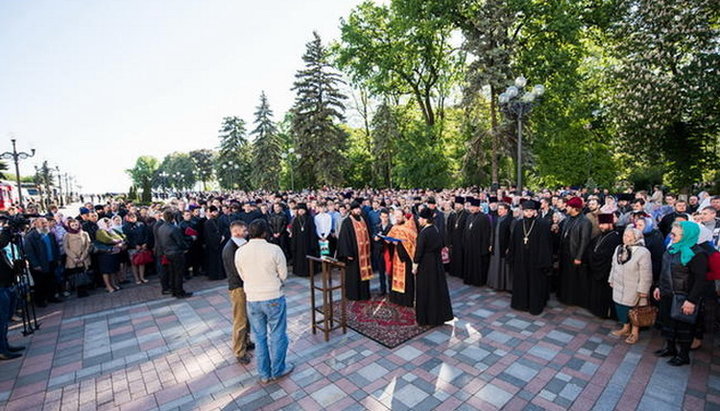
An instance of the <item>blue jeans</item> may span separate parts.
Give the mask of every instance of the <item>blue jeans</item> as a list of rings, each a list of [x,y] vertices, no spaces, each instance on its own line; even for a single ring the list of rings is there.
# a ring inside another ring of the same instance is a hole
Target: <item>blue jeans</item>
[[[247,308],[252,332],[255,336],[257,367],[260,378],[267,379],[278,377],[285,371],[286,362],[285,361],[288,347],[286,305],[285,296],[273,300],[247,302]]]
[[[0,354],[8,354],[8,336],[7,338],[9,323],[15,310],[17,296],[14,287],[0,287]]]

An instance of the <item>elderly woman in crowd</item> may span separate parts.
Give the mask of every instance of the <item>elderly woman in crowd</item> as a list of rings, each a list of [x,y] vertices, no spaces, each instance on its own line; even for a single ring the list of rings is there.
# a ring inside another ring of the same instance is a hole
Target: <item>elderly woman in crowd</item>
[[[710,286],[706,279],[707,267],[707,256],[697,244],[700,232],[700,227],[696,222],[682,221],[673,224],[671,232],[671,244],[664,255],[659,285],[654,291],[653,295],[655,299],[660,301],[659,321],[663,336],[666,340],[665,346],[654,353],[660,357],[671,357],[669,364],[675,366],[681,366],[690,363],[689,353],[692,341],[696,333],[697,319],[691,317],[697,314],[702,297]]]
[[[83,231],[79,221],[72,219],[68,219],[66,223],[66,233],[63,238],[62,245],[66,255],[65,267],[68,280],[72,279],[73,277],[89,268],[91,263],[90,253],[91,245],[91,241],[88,233]],[[76,291],[79,298],[88,296],[87,285],[79,286],[76,285]]]
[[[644,237],[642,231],[629,227],[624,230],[623,243],[616,248],[612,262],[612,266],[609,278],[609,283],[613,290],[613,300],[615,304],[615,309],[618,319],[623,326],[620,330],[613,331],[612,334],[618,337],[626,336],[625,342],[629,344],[635,344],[639,337],[639,327],[630,324],[628,317],[629,310],[643,301],[647,304],[647,299],[652,283],[652,265],[650,252],[644,245]]]
[[[99,250],[98,257],[98,270],[102,276],[104,282],[108,293],[115,292],[121,288],[115,282],[115,277],[120,269],[120,253],[124,247],[124,238],[112,228],[112,223],[110,219],[106,217],[98,220],[98,230],[96,234],[96,241],[105,246],[103,250]]]

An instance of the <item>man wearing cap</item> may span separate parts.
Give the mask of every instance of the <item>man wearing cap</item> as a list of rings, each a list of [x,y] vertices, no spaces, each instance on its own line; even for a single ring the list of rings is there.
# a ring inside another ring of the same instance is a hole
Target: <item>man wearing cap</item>
[[[306,203],[299,203],[297,206],[296,214],[291,223],[291,231],[290,235],[291,247],[291,252],[294,258],[293,263],[293,272],[295,275],[305,277],[309,275],[309,266],[306,256],[309,255],[319,257],[319,245],[314,220],[309,214]]]
[[[512,275],[512,290],[511,307],[517,310],[526,311],[533,315],[541,314],[546,304],[548,296],[548,275],[552,269],[552,243],[550,225],[547,221],[537,216],[538,203],[532,200],[522,201],[523,218],[516,223],[511,234],[507,256]]]
[[[217,280],[223,278],[222,253],[223,246],[226,239],[224,229],[220,221],[218,208],[214,205],[209,206],[208,220],[204,224],[203,234],[205,249],[204,271],[209,280]]]
[[[372,276],[370,231],[361,209],[361,204],[357,201],[353,201],[350,206],[350,215],[342,221],[338,240],[337,257],[346,262],[345,275],[346,298],[353,301],[370,299],[370,280]]]
[[[568,215],[563,224],[561,232],[559,256],[559,280],[558,299],[565,304],[587,307],[589,294],[588,278],[586,272],[587,266],[584,260],[586,248],[590,242],[592,230],[592,225],[582,212],[583,208],[583,200],[579,197],[572,197],[567,203],[567,211]]]
[[[605,319],[610,317],[610,310],[612,302],[612,288],[609,286],[608,281],[615,249],[622,243],[622,237],[619,232],[615,229],[615,215],[611,213],[598,214],[598,222],[601,233],[590,242],[587,255],[589,282],[590,288],[589,293],[588,310],[598,317]]]
[[[477,198],[470,198],[470,213],[466,221],[466,225],[463,238],[464,264],[463,278],[465,283],[470,285],[481,286],[486,285],[491,247],[491,241],[492,229],[490,220],[488,216],[480,211],[481,200]]]
[[[506,260],[506,255],[509,245],[511,230],[514,224],[513,218],[510,212],[510,205],[506,203],[500,203],[497,207],[497,217],[492,221],[493,227],[492,250],[489,267],[487,283],[489,287],[499,291],[512,291],[512,278]]]
[[[427,203],[427,207],[433,214],[433,223],[438,230],[442,237],[443,245],[445,245],[445,241],[446,229],[445,219],[442,211],[437,208],[437,202],[435,197],[429,197]]]
[[[449,292],[441,258],[440,251],[443,246],[443,240],[442,235],[434,224],[435,216],[431,209],[427,208],[420,211],[418,220],[421,227],[420,232],[417,237],[417,246],[414,252],[413,261],[413,272],[416,276],[416,322],[421,326],[429,325],[433,326],[440,325],[454,318]]]
[[[447,222],[447,230],[446,243],[449,247],[450,255],[449,274],[458,277],[462,277],[464,268],[463,261],[463,237],[468,213],[465,207],[465,197],[459,196],[455,196],[454,203],[454,210],[449,216]]]

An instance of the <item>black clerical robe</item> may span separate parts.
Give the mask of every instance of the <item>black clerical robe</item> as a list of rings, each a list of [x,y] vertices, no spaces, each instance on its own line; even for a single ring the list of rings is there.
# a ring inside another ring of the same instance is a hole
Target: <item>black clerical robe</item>
[[[468,213],[465,209],[458,212],[454,211],[449,215],[447,223],[447,239],[446,244],[448,245],[450,253],[449,274],[453,276],[462,277],[464,268],[463,249],[463,237]]]
[[[218,218],[210,218],[205,223],[203,229],[203,234],[205,246],[205,272],[209,280],[217,280],[225,277],[222,262],[222,250],[224,241],[222,228]]]
[[[281,247],[287,259],[289,259],[290,255],[289,246],[287,226],[288,226],[288,219],[285,213],[281,211],[280,213],[271,213],[268,219],[271,233],[270,239],[269,241]]]
[[[569,216],[565,219],[561,233],[559,252],[559,280],[558,299],[565,304],[587,307],[589,300],[589,277],[587,273],[587,264],[585,252],[591,240],[592,224],[584,215],[580,214],[574,217]],[[581,264],[575,264],[575,260],[580,260]]]
[[[298,276],[306,277],[309,276],[309,260],[305,257],[309,256],[319,257],[319,245],[315,227],[314,220],[309,214],[303,215],[296,215],[293,220],[291,226],[291,247],[293,258],[293,273]]]
[[[522,219],[515,224],[510,237],[507,259],[511,267],[513,287],[511,302],[511,307],[516,310],[525,311],[538,316],[543,310],[546,304],[548,296],[548,276],[552,268],[553,259],[550,226],[544,219],[535,217],[530,219]]]
[[[491,245],[491,222],[488,216],[481,212],[474,214],[469,214],[467,218],[463,238],[463,260],[464,265],[463,276],[464,282],[471,285],[480,286],[486,285]]]
[[[612,302],[612,289],[607,282],[612,265],[612,260],[616,247],[622,243],[621,235],[618,231],[613,230],[602,234],[593,239],[587,249],[587,258],[590,290],[589,291],[588,309],[593,314],[601,318],[610,318]]]
[[[423,227],[418,235],[414,258],[414,262],[418,264],[416,278],[416,320],[419,325],[441,325],[454,317],[445,274],[442,263],[441,252],[443,245],[442,235],[434,224]]]
[[[345,272],[345,297],[349,300],[353,301],[370,299],[370,280],[361,280],[360,260],[357,235],[352,220],[361,221],[367,226],[367,222],[363,217],[351,215],[342,220],[337,247],[337,257],[346,263]],[[370,241],[369,234],[370,232],[369,227],[366,232],[368,242]]]

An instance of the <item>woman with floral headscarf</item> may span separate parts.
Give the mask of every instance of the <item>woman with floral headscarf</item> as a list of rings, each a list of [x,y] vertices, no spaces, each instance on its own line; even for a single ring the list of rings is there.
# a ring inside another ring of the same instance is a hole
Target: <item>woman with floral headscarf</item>
[[[120,268],[120,259],[119,254],[122,250],[124,246],[124,242],[123,237],[112,228],[112,223],[109,218],[105,217],[97,221],[98,229],[95,240],[105,246],[106,251],[102,251],[98,253],[98,269],[105,283],[107,292],[111,293],[121,289],[114,281],[114,277],[118,272]]]
[[[615,309],[619,322],[624,326],[620,329],[611,333],[618,337],[626,336],[625,342],[629,344],[637,343],[639,336],[639,327],[630,324],[628,314],[631,308],[641,303],[647,304],[647,299],[652,282],[651,254],[644,245],[644,237],[641,231],[632,227],[627,227],[624,232],[623,243],[616,248],[613,256],[611,272],[609,278],[609,284],[613,291],[613,300],[615,304]]]
[[[706,279],[707,267],[707,256],[697,244],[700,233],[700,227],[696,222],[682,221],[673,224],[671,232],[671,243],[663,257],[662,271],[660,276],[659,287],[655,289],[653,294],[654,298],[660,302],[660,308],[658,320],[663,336],[666,340],[665,346],[654,353],[660,357],[671,357],[668,363],[673,366],[681,366],[690,363],[689,354],[693,338],[696,332],[696,324],[677,319],[678,311],[673,312],[673,301],[676,296],[685,298],[682,304],[674,308],[687,317],[698,311],[702,296],[706,293],[709,286]]]

